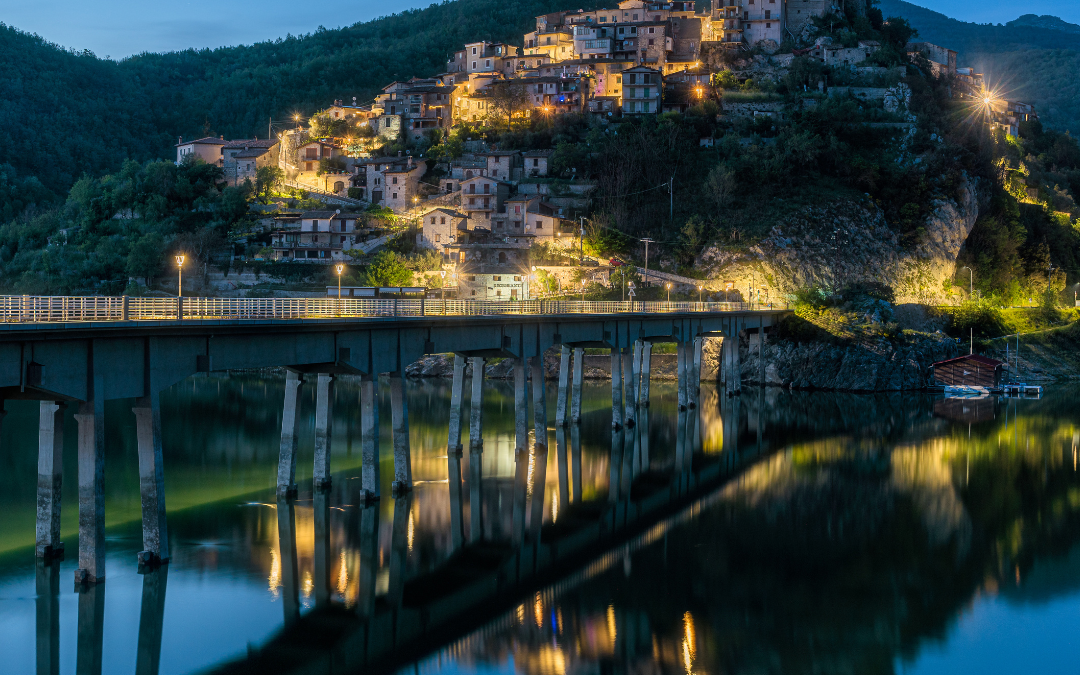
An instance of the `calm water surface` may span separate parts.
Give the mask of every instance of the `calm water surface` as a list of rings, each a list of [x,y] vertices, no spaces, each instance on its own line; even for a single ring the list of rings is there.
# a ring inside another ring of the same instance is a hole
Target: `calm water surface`
[[[735,402],[720,401],[707,386],[695,436],[695,466],[737,451],[756,459],[727,484],[642,529],[592,561],[462,621],[461,630],[421,653],[399,655],[403,672],[499,673],[827,673],[1080,672],[1075,657],[1080,619],[1080,414],[1076,389],[1051,390],[1042,401],[945,402],[926,395],[868,396],[752,390]],[[106,406],[108,448],[106,461],[107,583],[77,595],[72,583],[77,547],[75,424],[70,409],[66,423],[64,534],[69,558],[48,568],[36,566],[33,555],[37,427],[37,404],[8,401],[0,452],[0,672],[192,673],[241,659],[279,634],[296,601],[301,615],[323,602],[359,611],[370,579],[380,604],[392,593],[393,575],[412,580],[439,569],[452,554],[446,453],[449,383],[409,383],[414,494],[406,500],[382,499],[376,509],[359,509],[360,448],[357,382],[337,385],[333,448],[334,486],[325,505],[310,492],[314,403],[307,387],[297,477],[301,492],[290,513],[280,512],[273,495],[284,382],[272,377],[234,375],[188,380],[163,395],[165,478],[173,562],[154,573],[140,575],[134,562],[141,545],[134,419],[128,400]],[[587,384],[581,432],[565,437],[570,453],[549,452],[541,500],[543,522],[553,524],[575,503],[605,502],[621,467],[611,463],[610,388]],[[489,382],[485,394],[481,533],[472,533],[468,505],[464,513],[467,535],[500,542],[512,538],[514,469],[513,394],[506,383]],[[648,425],[649,466],[660,476],[670,471],[682,442],[672,386],[655,383]],[[383,495],[393,477],[388,409],[383,402]],[[289,570],[291,542],[279,539],[282,522],[293,523],[297,568]],[[58,671],[43,670],[42,655],[56,657]],[[324,520],[330,547],[316,545]],[[364,528],[374,545],[364,557]]]

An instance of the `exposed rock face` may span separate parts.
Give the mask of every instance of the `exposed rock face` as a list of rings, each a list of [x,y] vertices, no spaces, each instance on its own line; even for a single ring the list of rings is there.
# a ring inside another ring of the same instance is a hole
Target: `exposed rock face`
[[[813,389],[861,392],[914,390],[924,388],[930,384],[927,373],[929,366],[935,362],[959,355],[959,347],[955,341],[945,336],[912,338],[899,346],[884,340],[874,343],[861,343],[843,346],[819,342],[797,343],[781,340],[765,343],[766,384],[786,386],[795,389]],[[760,365],[756,343],[752,350],[744,339],[740,345],[742,364],[741,374],[743,383],[759,382]]]
[[[812,207],[774,227],[768,236],[747,251],[734,251],[713,245],[699,256],[698,265],[712,280],[708,285],[712,291],[721,290],[726,282],[733,282],[736,299],[743,299],[751,286],[757,291],[767,291],[769,299],[779,300],[799,288],[815,285],[838,288],[852,282],[874,281],[887,284],[896,290],[898,302],[938,303],[944,299],[944,281],[952,277],[957,256],[978,218],[980,207],[980,194],[976,183],[965,177],[955,199],[937,201],[926,225],[926,235],[914,250],[903,250],[895,233],[878,207],[868,200],[838,202],[825,207]]]

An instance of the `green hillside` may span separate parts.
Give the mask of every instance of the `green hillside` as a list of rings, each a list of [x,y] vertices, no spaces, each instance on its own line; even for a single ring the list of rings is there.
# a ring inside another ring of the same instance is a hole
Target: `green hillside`
[[[334,99],[369,101],[390,81],[444,72],[447,57],[465,41],[489,40],[518,42],[535,24],[535,16],[566,6],[561,0],[455,0],[346,27],[245,46],[134,56],[118,63],[68,50],[0,23],[0,218],[7,219],[25,207],[28,191],[34,203],[47,195],[27,177],[36,176],[54,197],[64,194],[79,176],[118,170],[126,159],[143,160],[172,157],[177,136],[265,137],[271,117],[283,121],[295,113],[310,114]]]
[[[974,67],[987,75],[990,84],[1008,96],[1035,104],[1045,125],[1060,130],[1078,130],[1080,118],[1080,84],[1074,76],[1080,66],[1080,27],[1053,17],[1026,15],[1004,25],[978,24],[960,21],[902,0],[881,0],[880,6],[885,16],[903,16],[919,31],[919,39],[942,45],[958,51],[960,64]]]

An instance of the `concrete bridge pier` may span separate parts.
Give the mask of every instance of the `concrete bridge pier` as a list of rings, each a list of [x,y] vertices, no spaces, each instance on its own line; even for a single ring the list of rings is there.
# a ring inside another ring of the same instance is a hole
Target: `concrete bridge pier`
[[[633,390],[633,403],[636,408],[641,406],[641,370],[643,350],[643,341],[638,340],[634,342],[633,349],[632,374]]]
[[[301,392],[303,377],[300,373],[288,369],[286,376],[281,432],[277,481],[277,496],[290,498],[297,495],[297,487],[295,483],[295,473],[296,457],[298,446],[298,432],[297,428],[300,416]]]
[[[334,395],[334,377],[327,373],[319,373],[317,377],[316,392],[315,441],[314,454],[313,487],[315,492],[328,490],[331,486],[331,449]]]
[[[60,617],[59,594],[60,564],[51,564],[46,560],[37,560],[36,565],[36,653],[37,673],[45,675],[60,675],[59,655]]]
[[[314,539],[313,560],[314,572],[313,576],[314,586],[313,593],[316,607],[326,606],[329,602],[331,591],[330,567],[331,563],[330,532],[330,515],[328,490],[316,490],[313,495],[313,521]]]
[[[639,406],[647,408],[650,404],[651,362],[652,343],[645,340],[642,344],[640,374],[640,387],[638,400]]]
[[[573,355],[572,381],[571,394],[571,417],[572,421],[575,425],[580,424],[581,418],[581,403],[583,379],[584,353],[584,348],[573,348]]]
[[[168,567],[164,566],[148,571],[143,577],[143,581],[135,673],[139,675],[158,675],[163,632],[163,621],[167,583]]]
[[[569,346],[564,345],[561,348],[560,359],[558,394],[556,404],[556,427],[561,428],[567,425],[567,398],[570,372],[571,350]]]
[[[691,396],[689,397],[692,407],[697,407],[700,400],[700,389],[701,373],[703,354],[703,348],[704,338],[700,336],[694,338],[693,347],[693,365],[690,380],[691,389],[690,390]]]
[[[104,402],[102,377],[95,376],[90,399],[80,404],[79,413],[75,416],[79,427],[78,450],[79,536],[79,565],[75,572],[75,580],[80,590],[105,580],[104,495],[103,486],[104,464]]]
[[[609,481],[608,502],[615,505],[619,500],[622,473],[623,431],[621,428],[612,432],[609,465]]]
[[[77,616],[76,666],[75,671],[77,675],[102,675],[103,640],[103,627],[105,596],[105,586],[101,584],[90,584],[79,593]]]
[[[150,395],[139,399],[137,404],[132,410],[136,418],[142,514],[143,550],[139,555],[140,565],[144,567],[166,562],[170,559],[163,477],[160,398],[155,390]]]
[[[36,532],[36,556],[47,561],[55,557],[62,557],[65,548],[60,540],[60,526],[63,460],[63,420],[65,404],[61,402],[49,401],[41,401],[39,407],[39,434]]]
[[[283,602],[284,623],[288,626],[300,618],[298,560],[296,543],[295,511],[292,499],[281,495],[277,498],[278,544],[281,595]]]
[[[623,387],[622,376],[622,355],[621,350],[617,347],[611,347],[611,358],[612,424],[613,430],[619,430],[623,428],[622,412]]]
[[[731,396],[739,394],[741,390],[741,362],[739,350],[739,339],[737,334],[723,338],[722,347],[721,372],[725,387],[726,396]]]
[[[454,551],[464,544],[462,484],[461,463],[463,452],[461,440],[462,416],[462,403],[464,382],[465,356],[455,354],[451,394],[450,415],[448,427],[447,468],[451,523],[451,541]]]
[[[469,469],[470,541],[475,542],[483,539],[482,469],[483,444],[483,393],[484,371],[486,360],[482,357],[472,357],[472,377],[471,381]]]
[[[522,546],[525,538],[525,514],[527,498],[527,485],[530,454],[528,446],[528,412],[527,383],[524,358],[516,358],[514,364],[515,420],[515,473],[512,516],[512,543],[516,546]]]
[[[624,387],[624,412],[623,417],[625,426],[629,429],[634,427],[636,423],[637,387],[634,364],[635,347],[626,347],[622,355],[622,371]]]
[[[392,492],[396,495],[411,491],[413,486],[411,463],[411,452],[409,434],[407,400],[405,395],[404,376],[403,371],[397,371],[389,374],[391,401],[395,478],[392,484]]]
[[[362,488],[361,501],[366,504],[379,498],[380,494],[379,451],[380,446],[379,435],[378,375],[365,374],[361,376],[360,394],[361,402],[361,441],[362,471],[361,480]]]

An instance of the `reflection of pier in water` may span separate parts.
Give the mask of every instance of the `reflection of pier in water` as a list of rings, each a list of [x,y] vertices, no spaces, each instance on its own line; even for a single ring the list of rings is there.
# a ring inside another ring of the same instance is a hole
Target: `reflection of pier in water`
[[[278,636],[244,660],[221,667],[221,672],[285,672],[312,667],[326,673],[389,667],[471,627],[524,594],[551,573],[572,569],[637,534],[755,460],[767,447],[759,444],[763,419],[745,420],[747,408],[762,416],[765,406],[724,397],[705,387],[700,398],[703,405],[676,413],[674,448],[650,449],[650,408],[641,405],[635,412],[636,425],[613,431],[606,493],[583,499],[579,426],[554,427],[555,452],[548,452],[541,442],[524,452],[513,476],[482,477],[476,490],[471,471],[463,470],[457,486],[433,482],[399,493],[383,506],[366,499],[362,487],[348,480],[350,494],[336,495],[351,504],[329,539],[315,535],[313,560],[328,561],[330,568],[313,574],[317,581],[343,575],[330,551],[342,549],[349,592],[325,603],[317,602],[322,589],[315,589],[315,609],[300,616],[292,602],[286,609],[286,627]],[[417,550],[418,530],[440,531],[447,555]],[[296,575],[281,575],[283,597],[294,598],[304,592]],[[290,532],[293,506],[285,499],[276,510],[282,533]],[[617,553],[605,554],[579,574],[589,572]],[[481,533],[475,534],[476,500],[480,500]],[[703,434],[703,419],[722,432]],[[316,533],[322,507],[317,499],[314,516]],[[462,526],[461,538],[453,538],[454,522]],[[461,466],[469,467],[469,456],[463,452]],[[292,546],[282,541],[283,552]]]

